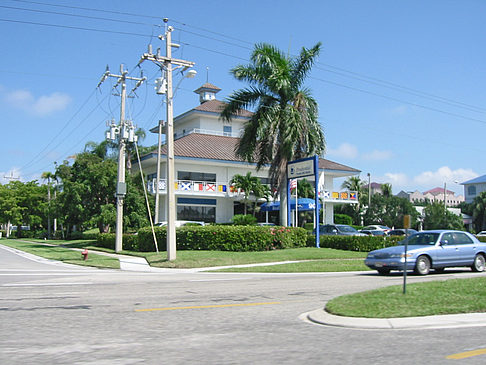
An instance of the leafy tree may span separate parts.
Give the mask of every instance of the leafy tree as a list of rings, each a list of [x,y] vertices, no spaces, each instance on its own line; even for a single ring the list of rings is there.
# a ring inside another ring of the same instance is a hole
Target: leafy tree
[[[444,203],[440,202],[434,202],[428,205],[424,209],[424,218],[423,223],[424,229],[460,229],[460,230],[464,228],[463,224],[462,217],[454,214],[445,208]]]
[[[46,206],[46,196],[47,190],[43,187],[38,185],[37,181],[33,181],[24,183],[19,181],[12,181],[5,185],[1,185],[0,194],[0,216],[9,228],[10,223],[17,226],[17,236],[20,237],[22,233],[20,227],[23,225],[28,225],[34,230],[42,228],[42,224],[45,220]]]
[[[384,196],[381,194],[374,194],[371,198],[371,206],[369,207],[364,215],[364,219],[365,225],[374,224],[382,224],[391,227],[399,228],[403,226],[403,219],[404,215],[411,215],[411,223],[412,227],[416,227],[419,214],[412,204],[407,199],[394,196]]]
[[[248,82],[249,87],[236,91],[229,97],[228,102],[221,115],[223,119],[228,121],[242,109],[257,108],[247,123],[236,150],[237,155],[250,162],[256,162],[258,169],[266,165],[270,165],[269,177],[273,188],[279,192],[281,205],[280,218],[281,225],[287,226],[286,163],[294,159],[322,153],[325,147],[324,136],[318,120],[318,106],[309,89],[302,87],[321,48],[321,42],[310,49],[302,48],[298,57],[289,57],[272,45],[266,44],[257,44],[251,56],[251,63],[247,65],[239,65],[230,71],[237,80]]]

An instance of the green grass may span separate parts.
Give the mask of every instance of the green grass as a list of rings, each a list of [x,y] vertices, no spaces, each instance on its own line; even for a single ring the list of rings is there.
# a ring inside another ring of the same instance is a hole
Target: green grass
[[[44,244],[35,242],[28,242],[10,239],[6,240],[1,240],[0,243],[4,245],[48,259],[60,261],[66,263],[84,266],[89,266],[101,268],[108,268],[119,269],[120,267],[118,259],[106,256],[97,255],[91,251],[88,255],[88,259],[85,262],[80,252],[57,246],[48,246]]]
[[[297,248],[295,249],[288,249],[257,252],[239,252],[217,251],[189,251],[181,250],[177,251],[177,259],[173,261],[167,261],[167,257],[166,252],[154,253],[136,253],[136,255],[145,257],[151,266],[157,267],[174,268],[193,268],[236,265],[260,263],[286,261],[292,261],[338,259],[344,260],[351,259],[365,259],[366,253],[345,251],[323,248]],[[303,262],[300,271],[307,271],[305,267],[312,264],[309,262]],[[255,267],[251,269],[256,272],[263,269],[259,267]]]
[[[328,302],[325,309],[333,314],[354,317],[379,318],[387,318],[465,313],[486,312],[486,277],[469,279],[453,279],[445,281],[439,281],[411,284],[407,285],[406,294],[403,294],[402,286],[392,286],[380,289],[338,297]]]
[[[365,266],[362,259],[328,259],[326,260],[315,260],[296,263],[283,264],[264,266],[233,268],[218,270],[216,271],[233,272],[252,272],[275,273],[285,273],[308,272],[334,272],[357,271],[365,271],[370,269]]]

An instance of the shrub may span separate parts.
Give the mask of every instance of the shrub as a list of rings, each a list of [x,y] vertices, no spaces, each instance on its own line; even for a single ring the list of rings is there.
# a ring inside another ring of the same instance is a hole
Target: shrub
[[[177,229],[177,249],[184,250],[209,250],[232,251],[263,251],[277,248],[304,247],[306,243],[307,234],[305,230],[301,228],[283,227],[239,226],[216,226],[207,226],[191,227],[185,226]],[[138,232],[138,242],[140,251],[155,251],[153,238],[150,226],[142,229]],[[155,230],[159,251],[166,251],[166,227],[155,227]]]
[[[323,247],[351,251],[368,252],[373,250],[396,245],[398,241],[404,238],[398,237],[365,236],[349,236],[327,235],[320,235],[320,247]],[[309,235],[307,246],[315,246],[315,235]]]
[[[345,214],[334,214],[334,220],[335,224],[341,224],[352,225],[353,222],[351,217]]]
[[[97,235],[97,239],[96,246],[115,250],[116,234],[114,233],[103,233]],[[138,236],[131,234],[123,234],[122,239],[122,246],[123,250],[135,251],[139,251],[138,240]]]
[[[232,220],[234,225],[241,225],[245,226],[250,225],[255,225],[257,222],[257,218],[252,215],[243,215],[239,214],[241,215],[234,215]]]

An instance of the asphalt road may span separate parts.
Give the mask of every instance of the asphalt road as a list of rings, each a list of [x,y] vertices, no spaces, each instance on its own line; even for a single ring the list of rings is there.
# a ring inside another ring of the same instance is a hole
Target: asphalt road
[[[313,324],[305,320],[304,313],[323,307],[326,301],[338,295],[401,283],[401,276],[382,277],[372,273],[299,274],[173,273],[143,273],[90,269],[29,260],[0,247],[0,364],[357,364],[380,363],[409,364],[445,364],[450,363],[485,364],[486,356],[479,351],[477,355],[461,360],[450,360],[447,356],[471,350],[486,349],[486,327],[428,330],[365,330],[331,327]],[[466,271],[421,277],[409,276],[409,282],[476,276]]]

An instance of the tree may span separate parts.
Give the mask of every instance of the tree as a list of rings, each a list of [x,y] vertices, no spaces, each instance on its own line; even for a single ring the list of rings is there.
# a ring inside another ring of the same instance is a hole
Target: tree
[[[55,180],[56,179],[55,174],[47,171],[48,172],[43,172],[41,176],[42,179],[47,180],[48,184],[47,189],[48,189],[47,202],[48,200],[47,215],[48,238],[49,240],[51,237],[51,180]]]
[[[424,209],[424,218],[423,223],[424,229],[428,230],[433,229],[457,229],[462,230],[464,227],[462,217],[454,214],[445,208],[444,203],[440,202],[433,202],[432,204],[428,204]]]
[[[358,204],[345,204],[345,206],[341,206],[340,208],[342,214],[346,214],[352,217],[354,223],[358,225],[361,224],[361,210],[362,206],[367,204],[367,195],[365,196],[362,194],[363,190],[363,182],[359,176],[351,176],[342,183],[341,188],[351,191],[356,191],[358,194]]]
[[[250,194],[254,194],[255,196],[259,196],[263,194],[265,190],[259,178],[251,175],[251,172],[248,172],[245,176],[238,174],[234,175],[229,184],[233,184],[235,189],[240,189],[244,194],[244,214],[247,215],[247,207]]]
[[[391,227],[399,228],[403,227],[403,219],[404,215],[411,215],[411,223],[412,227],[416,227],[419,214],[413,205],[407,199],[394,196],[384,196],[381,194],[374,194],[371,198],[371,206],[369,207],[364,215],[364,221],[366,225],[373,224],[382,224]]]
[[[391,197],[393,195],[392,190],[392,185],[389,183],[383,183],[385,184],[381,184],[381,187],[382,195],[386,197]]]
[[[472,207],[472,212],[473,220],[475,224],[477,231],[480,231],[486,229],[486,192],[482,192],[473,200]]]
[[[241,64],[230,71],[237,80],[248,82],[249,87],[235,91],[228,99],[228,103],[222,112],[221,117],[228,121],[241,110],[256,107],[255,111],[245,126],[244,131],[236,150],[237,155],[249,162],[256,162],[258,170],[266,165],[270,166],[269,175],[272,186],[280,195],[280,224],[287,226],[287,192],[286,173],[287,163],[294,159],[322,153],[325,146],[324,135],[318,120],[318,106],[309,89],[302,87],[321,48],[321,42],[310,49],[302,48],[298,57],[289,57],[272,45],[266,44],[257,44],[251,56],[251,63],[245,66]]]

